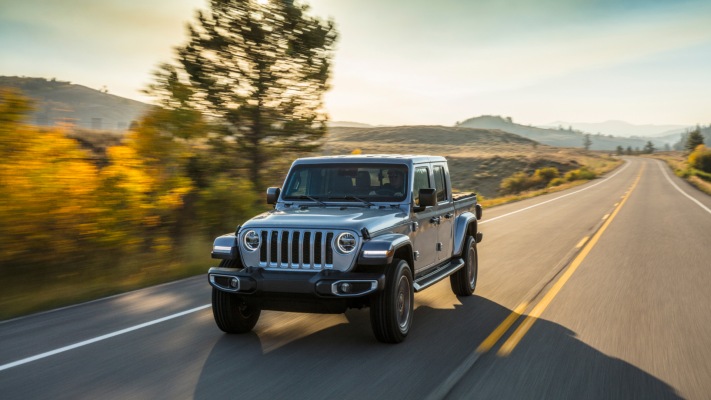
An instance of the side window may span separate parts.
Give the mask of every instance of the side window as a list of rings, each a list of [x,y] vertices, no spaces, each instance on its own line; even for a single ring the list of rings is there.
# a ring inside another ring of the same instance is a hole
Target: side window
[[[415,174],[413,188],[413,196],[415,205],[419,207],[419,190],[424,189],[431,188],[429,180],[429,172],[428,168],[424,167],[417,167],[415,170]]]
[[[436,165],[434,168],[434,175],[436,194],[438,202],[442,202],[447,200],[447,194],[445,182],[446,182],[445,178],[445,174],[444,167],[440,165]]]

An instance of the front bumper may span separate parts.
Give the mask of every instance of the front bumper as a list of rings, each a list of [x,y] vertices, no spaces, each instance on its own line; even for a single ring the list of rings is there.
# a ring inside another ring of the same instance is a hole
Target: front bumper
[[[250,268],[238,269],[213,267],[208,270],[208,279],[211,286],[224,292],[235,293],[249,297],[267,297],[273,294],[282,296],[290,294],[318,298],[346,298],[363,297],[384,288],[385,278],[384,274],[376,273],[362,273],[344,272],[333,270],[325,270],[318,272],[288,271],[272,271],[261,268]]]

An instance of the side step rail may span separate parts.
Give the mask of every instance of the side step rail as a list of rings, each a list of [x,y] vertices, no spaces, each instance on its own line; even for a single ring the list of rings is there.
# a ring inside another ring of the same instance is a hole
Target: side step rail
[[[464,259],[458,258],[450,261],[450,262],[438,267],[424,275],[415,279],[413,286],[415,291],[418,292],[436,283],[452,274],[464,266]]]

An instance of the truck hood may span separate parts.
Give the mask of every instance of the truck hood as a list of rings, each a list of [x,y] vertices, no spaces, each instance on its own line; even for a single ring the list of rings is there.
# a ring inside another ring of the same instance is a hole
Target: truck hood
[[[295,208],[289,209],[273,210],[259,215],[246,222],[241,229],[250,228],[269,228],[273,227],[291,229],[340,229],[351,230],[359,233],[364,228],[373,233],[385,229],[391,229],[400,224],[409,221],[409,215],[399,208],[366,208],[350,207],[343,209],[339,207],[311,207],[304,209]]]

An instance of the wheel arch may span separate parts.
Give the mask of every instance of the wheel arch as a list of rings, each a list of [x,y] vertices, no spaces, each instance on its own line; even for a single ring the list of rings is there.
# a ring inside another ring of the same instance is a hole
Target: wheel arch
[[[475,214],[470,212],[466,212],[458,216],[455,222],[454,243],[453,256],[461,256],[463,250],[466,244],[467,237],[469,236],[476,237],[478,225],[478,221]]]

